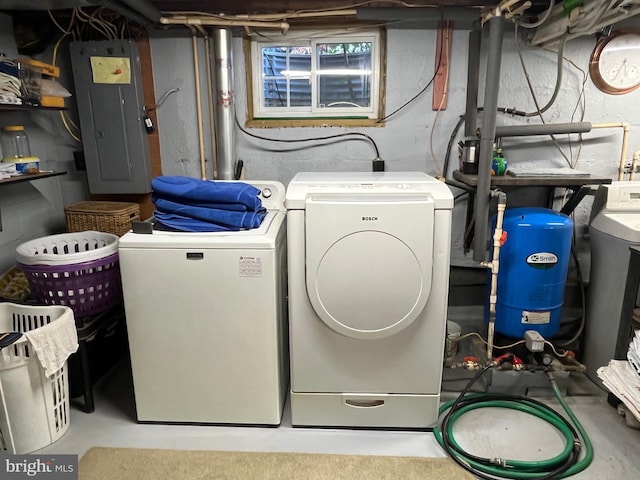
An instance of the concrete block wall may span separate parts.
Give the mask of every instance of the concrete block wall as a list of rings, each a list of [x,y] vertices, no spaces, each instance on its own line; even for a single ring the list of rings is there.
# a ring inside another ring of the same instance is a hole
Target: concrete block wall
[[[293,128],[251,129],[253,133],[272,138],[297,139],[359,130],[374,138],[389,171],[419,170],[432,174],[439,173],[453,128],[465,110],[467,71],[468,31],[455,29],[453,37],[447,109],[437,113],[432,110],[432,89],[428,88],[418,99],[379,128]],[[158,112],[164,173],[169,175],[180,174],[199,176],[199,169],[191,44],[190,36],[174,35],[156,35],[151,40],[156,93],[160,94],[173,88],[180,88],[180,92],[171,96]],[[628,159],[640,146],[640,90],[623,96],[607,95],[597,90],[587,75],[590,55],[596,43],[594,35],[569,41],[565,48],[565,66],[560,93],[556,102],[544,116],[546,123],[587,121],[594,123],[626,122],[630,124]],[[310,142],[303,147],[256,140],[236,130],[237,158],[243,159],[248,179],[272,179],[287,184],[298,171],[347,171],[370,170],[375,153],[370,144],[362,139],[334,143]],[[434,74],[436,31],[431,29],[389,29],[387,35],[387,69],[386,112],[390,113],[412,97],[427,84]],[[622,127],[596,130],[582,135],[582,146],[577,135],[562,135],[556,139],[565,153],[581,170],[616,179],[622,144]],[[528,112],[535,109],[518,53],[513,28],[506,27],[500,81],[499,106],[512,107]],[[504,138],[503,149],[511,168],[522,170],[533,168],[563,168],[569,166],[549,137]],[[545,105],[554,90],[557,71],[557,54],[541,49],[530,49],[521,41],[523,59],[540,106]],[[244,125],[247,108],[244,58],[241,38],[234,38],[234,61],[236,112],[240,124]],[[465,254],[462,247],[466,202],[463,195],[454,210],[452,265],[478,266],[470,254]],[[586,197],[575,211],[576,236],[584,271],[588,276],[588,222],[592,198]],[[540,124],[538,117],[527,118],[498,114],[496,125]],[[486,51],[481,60],[479,105],[482,105],[486,64]],[[454,147],[447,176],[458,167],[457,151]],[[461,127],[454,144],[462,138],[464,131]]]

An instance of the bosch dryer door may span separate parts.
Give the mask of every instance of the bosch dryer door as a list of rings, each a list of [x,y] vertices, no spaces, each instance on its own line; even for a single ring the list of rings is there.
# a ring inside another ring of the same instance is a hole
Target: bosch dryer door
[[[310,302],[319,317],[328,327],[345,336],[361,339],[384,338],[401,331],[413,322],[424,309],[430,294],[432,278],[434,203],[431,195],[370,195],[366,194],[344,195],[310,195],[306,202],[305,236],[306,260],[306,287]]]

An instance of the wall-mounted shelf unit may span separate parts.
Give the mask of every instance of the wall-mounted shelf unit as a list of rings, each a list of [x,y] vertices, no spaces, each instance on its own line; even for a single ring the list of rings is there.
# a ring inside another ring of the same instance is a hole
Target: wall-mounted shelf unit
[[[23,182],[58,176],[66,174],[68,172],[62,171],[58,172],[44,172],[32,174],[28,174],[18,175],[8,178],[0,179],[0,186],[8,184]]]
[[[13,104],[0,104],[0,111],[18,111],[41,110],[48,110],[55,111],[64,110],[67,108],[59,107],[35,106],[31,105]]]
[[[53,172],[42,172],[34,174],[25,174],[13,176],[9,178],[0,179],[0,186],[10,184],[52,177],[57,176],[64,175],[68,172],[63,171],[59,172]],[[38,106],[17,104],[0,104],[0,111],[29,111],[33,110],[42,111],[56,111],[65,110],[65,108],[59,107]]]
[[[553,208],[555,188],[563,188],[572,191],[559,211],[569,216],[583,198],[592,191],[592,186],[612,183],[611,178],[595,175],[556,175],[550,174],[545,176],[514,176],[509,174],[502,176],[491,176],[489,188],[497,188],[506,193],[508,197],[513,193],[527,189],[530,193],[533,189],[538,192],[536,196],[546,199],[546,205],[539,205]],[[475,241],[475,222],[477,217],[475,211],[478,194],[477,189],[479,181],[478,175],[466,174],[456,169],[453,173],[453,178],[470,188],[466,215],[464,245],[465,252],[469,250],[473,241]],[[484,214],[480,212],[480,217],[489,225],[489,207]]]

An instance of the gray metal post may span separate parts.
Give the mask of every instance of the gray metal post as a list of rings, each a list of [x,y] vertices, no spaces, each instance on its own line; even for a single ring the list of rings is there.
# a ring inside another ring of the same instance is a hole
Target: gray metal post
[[[474,229],[473,259],[480,262],[485,260],[487,249],[488,212],[490,196],[491,166],[493,154],[493,145],[495,137],[497,108],[500,76],[502,47],[504,32],[504,19],[500,16],[495,16],[488,21],[489,33],[488,55],[486,71],[485,91],[483,107],[483,120],[481,130],[479,159],[474,219],[475,224]]]
[[[478,28],[473,28],[469,34],[468,66],[467,79],[467,93],[466,102],[465,125],[465,137],[473,137],[477,135],[477,104],[479,79],[480,61],[481,43],[482,31]]]

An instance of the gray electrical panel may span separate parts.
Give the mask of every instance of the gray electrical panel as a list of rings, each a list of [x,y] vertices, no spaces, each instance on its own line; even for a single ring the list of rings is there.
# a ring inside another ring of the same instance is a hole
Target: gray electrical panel
[[[138,194],[151,192],[151,164],[147,134],[144,122],[145,113],[139,52],[136,42],[128,40],[111,40],[107,41],[74,42],[69,46],[87,173],[89,189],[92,194]]]

